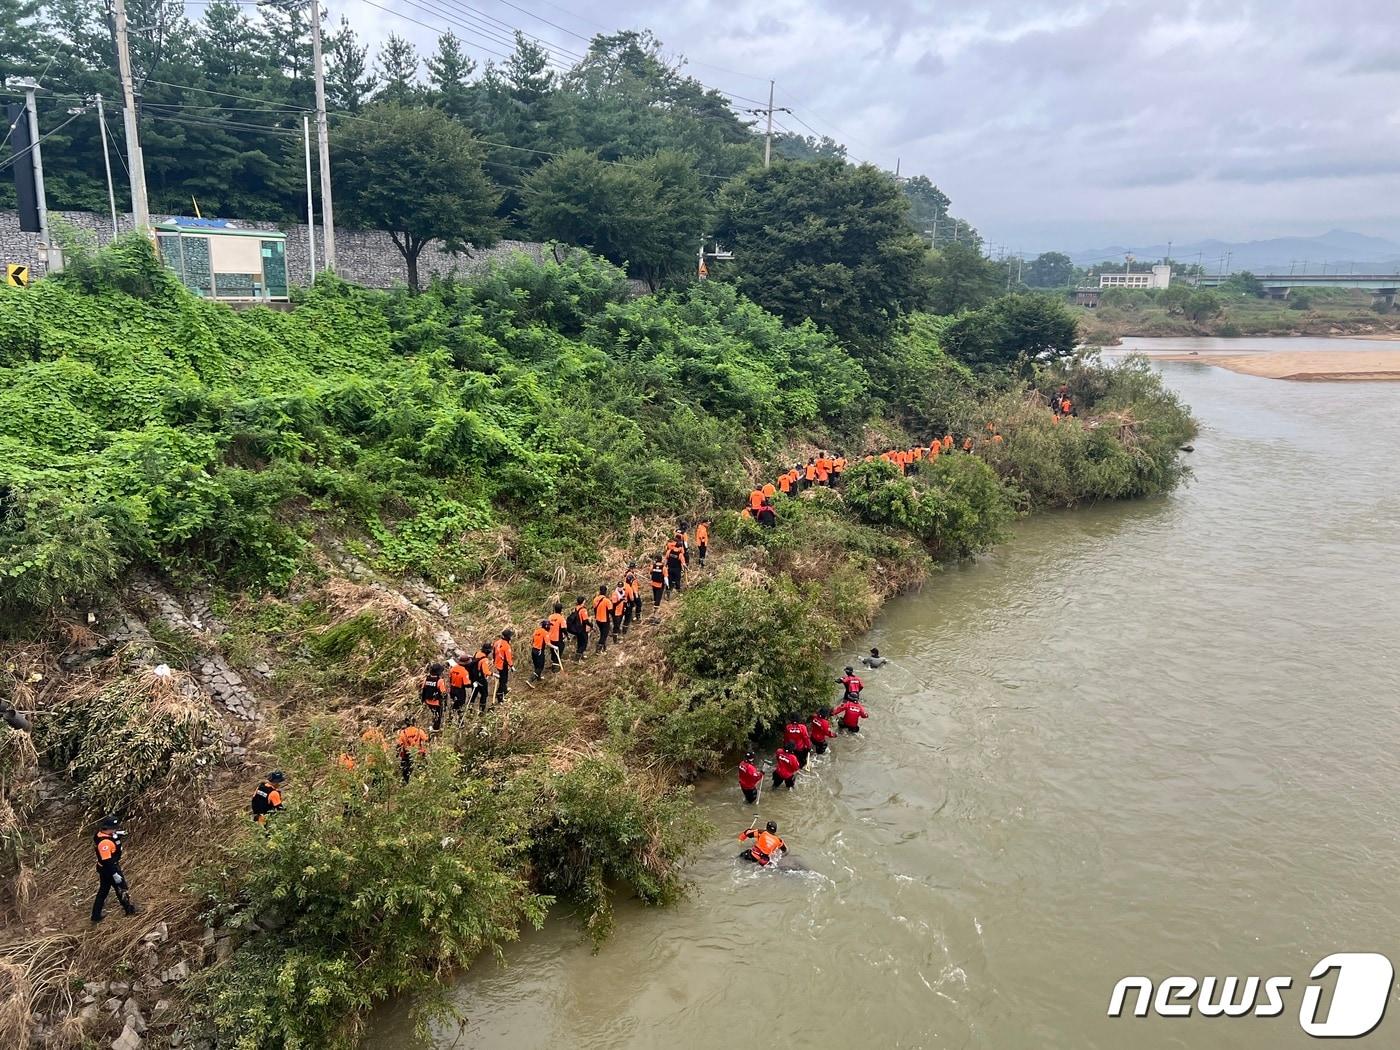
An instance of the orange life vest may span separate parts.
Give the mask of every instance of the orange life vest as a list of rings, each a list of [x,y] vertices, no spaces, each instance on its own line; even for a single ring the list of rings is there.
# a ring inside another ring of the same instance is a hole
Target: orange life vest
[[[754,850],[766,858],[772,858],[784,845],[783,840],[775,834],[763,830],[756,832]]]

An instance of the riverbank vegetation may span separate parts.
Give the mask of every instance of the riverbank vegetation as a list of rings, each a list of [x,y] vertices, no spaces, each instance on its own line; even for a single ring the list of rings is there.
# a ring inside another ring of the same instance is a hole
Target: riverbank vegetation
[[[1384,305],[1374,306],[1370,291],[1347,289],[1294,289],[1286,300],[1259,297],[1249,290],[1247,273],[1239,283],[1216,290],[1191,288],[1175,284],[1164,290],[1109,289],[1104,292],[1097,308],[1071,307],[1083,344],[1110,345],[1124,337],[1203,336],[1219,337],[1322,335],[1387,335],[1400,329],[1400,316]]]
[[[352,1045],[371,1006],[405,992],[434,1005],[442,976],[501,946],[558,900],[601,940],[617,893],[663,904],[683,892],[683,863],[707,838],[685,784],[745,742],[828,697],[822,652],[871,621],[884,599],[1003,539],[1018,511],[1166,492],[1182,477],[1175,449],[1193,433],[1189,414],[1146,367],[1072,356],[1052,306],[1007,303],[993,312],[1026,350],[999,362],[952,356],[943,341],[954,321],[890,304],[886,334],[849,344],[809,320],[780,318],[720,280],[633,299],[619,267],[577,251],[560,263],[503,265],[477,283],[436,282],[420,294],[369,292],[326,277],[289,312],[235,311],[195,298],[155,261],[145,241],[127,240],[28,290],[0,290],[0,688],[33,709],[45,791],[36,799],[29,772],[5,780],[6,806],[39,842],[6,833],[8,872],[39,892],[7,903],[16,940],[0,952],[35,1011],[63,1011],[75,980],[141,971],[145,922],[168,924],[171,951],[199,965],[192,980],[161,986],[181,1002],[153,1026],[244,1048]],[[711,561],[658,615],[602,655],[527,689],[523,658],[508,702],[437,737],[408,785],[374,735],[419,715],[415,679],[428,661],[514,625],[522,638],[554,602],[590,593],[658,550],[678,521],[713,520]],[[130,823],[128,872],[149,919],[79,931],[71,886],[86,890],[92,863],[86,822],[115,807]],[[843,485],[781,500],[776,528],[764,529],[734,512],[751,486],[821,448],[842,449],[854,464]],[[973,437],[974,450],[923,463],[908,476],[861,455],[947,433]],[[288,808],[263,832],[247,820],[247,799],[263,771],[288,771]],[[73,930],[41,971],[22,947],[49,926]],[[1078,414],[1056,423],[1043,395],[1065,384]],[[5,1033],[28,1035],[27,1011]]]

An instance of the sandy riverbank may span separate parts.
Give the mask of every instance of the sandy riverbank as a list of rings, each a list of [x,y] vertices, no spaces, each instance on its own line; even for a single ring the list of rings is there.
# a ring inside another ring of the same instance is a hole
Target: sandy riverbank
[[[1225,351],[1149,353],[1145,355],[1155,360],[1209,363],[1238,373],[1267,378],[1301,381],[1357,381],[1400,380],[1400,345],[1396,350],[1263,352],[1239,351]]]
[[[1240,373],[1269,378],[1309,381],[1333,381],[1400,380],[1400,351],[1334,351],[1330,352],[1286,352],[1226,356],[1214,362],[1220,366]]]

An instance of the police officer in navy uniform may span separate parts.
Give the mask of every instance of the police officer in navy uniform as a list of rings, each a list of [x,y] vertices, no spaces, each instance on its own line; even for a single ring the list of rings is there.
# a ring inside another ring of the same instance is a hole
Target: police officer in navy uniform
[[[137,908],[130,900],[128,884],[121,867],[122,841],[126,833],[120,829],[117,817],[107,817],[100,824],[94,836],[97,872],[99,877],[99,888],[93,904],[91,920],[95,924],[103,919],[103,908],[109,893],[114,890],[126,915],[136,914]]]

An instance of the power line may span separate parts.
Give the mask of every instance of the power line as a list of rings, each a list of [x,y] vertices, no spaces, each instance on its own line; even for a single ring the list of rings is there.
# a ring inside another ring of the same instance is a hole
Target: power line
[[[460,0],[442,0],[462,12],[464,16],[474,21],[483,22],[508,31],[512,34],[517,33],[558,54],[566,56],[574,61],[580,61],[584,56],[560,45],[556,45],[507,22],[490,15]],[[513,3],[505,5],[514,7]]]
[[[41,74],[35,81],[36,85],[42,86],[42,82],[49,71],[58,53],[64,46],[62,41],[57,41]],[[11,123],[3,139],[0,139],[0,150],[8,143],[20,119],[27,119],[26,115],[22,112],[16,120]]]
[[[477,37],[498,44],[514,48],[516,42],[513,37],[503,37],[500,30],[478,19],[473,22],[464,21],[455,14],[457,4],[452,6],[453,10],[442,10],[448,5],[447,0],[423,0],[423,4],[411,0],[400,0],[410,6],[442,19],[459,28],[470,37]],[[546,61],[563,71],[568,65],[546,47],[545,51]],[[482,50],[507,60],[512,56],[481,46]],[[464,42],[480,45],[478,41],[469,40]],[[470,19],[470,13],[463,16]],[[443,33],[439,30],[439,37]]]
[[[269,107],[278,107],[297,115],[306,111],[302,108],[267,99],[221,91],[202,86],[163,81],[147,78],[145,83],[191,91],[202,92],[209,95],[236,99],[242,101],[260,102]]]
[[[569,35],[591,44],[591,38],[579,34],[513,3],[508,0],[498,0],[501,4],[524,14]]]
[[[254,123],[224,120],[218,121],[161,113],[148,113],[152,119],[194,126],[208,127],[223,130],[257,131],[268,134],[299,137],[293,129]]]
[[[360,0],[365,4],[425,28],[441,36],[444,31],[440,28],[429,24],[404,13],[384,6],[371,0]],[[509,56],[481,45],[473,41],[468,41],[480,50],[497,57],[508,58]]]
[[[32,152],[35,146],[40,145],[45,141],[62,130],[83,114],[79,113],[71,115],[66,121],[40,136],[35,142],[13,153],[3,161],[0,161],[0,170],[3,170],[16,162],[20,158]]]

